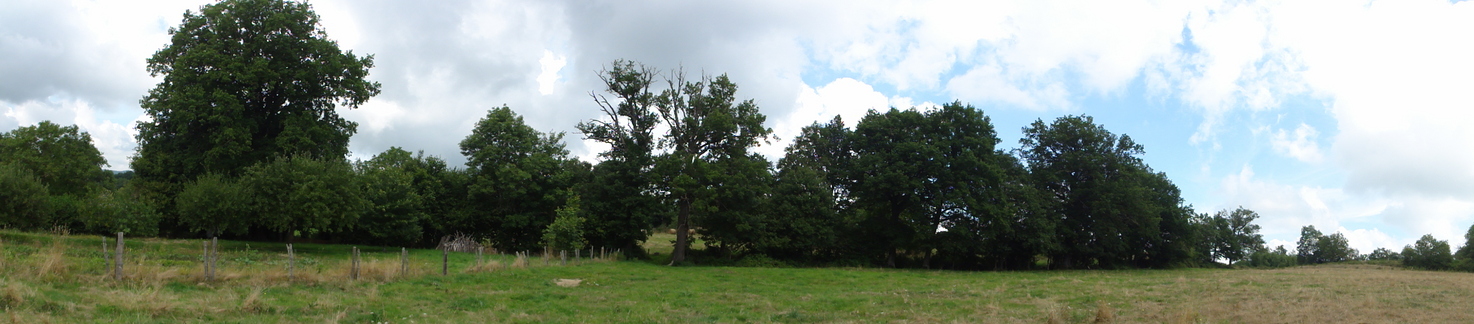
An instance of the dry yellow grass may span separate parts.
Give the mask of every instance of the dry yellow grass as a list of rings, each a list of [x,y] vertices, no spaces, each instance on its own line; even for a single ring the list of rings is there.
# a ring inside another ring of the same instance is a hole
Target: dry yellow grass
[[[24,242],[0,242],[0,322],[174,322],[236,320],[251,322],[382,321],[405,322],[404,318],[438,318],[445,321],[680,322],[808,322],[1195,323],[1287,323],[1322,322],[1420,323],[1474,322],[1465,305],[1474,305],[1474,274],[1409,270],[1394,267],[1354,264],[1328,265],[1268,270],[1227,270],[1205,269],[1101,271],[978,272],[854,269],[784,269],[658,266],[628,262],[562,267],[534,262],[527,255],[487,257],[483,263],[463,254],[450,276],[440,277],[439,252],[412,255],[409,274],[401,274],[398,251],[364,254],[359,280],[348,280],[349,262],[329,245],[311,253],[300,252],[294,279],[287,279],[284,254],[247,249],[224,249],[216,281],[204,281],[197,253],[198,241],[144,239],[126,261],[127,277],[121,282],[112,280],[104,270],[95,241],[67,245],[34,238]],[[557,278],[582,278],[578,287],[561,287]]]

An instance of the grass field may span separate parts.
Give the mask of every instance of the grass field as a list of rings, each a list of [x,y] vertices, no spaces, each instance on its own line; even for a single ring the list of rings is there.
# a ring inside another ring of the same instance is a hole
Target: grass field
[[[669,267],[647,262],[587,261],[566,266],[536,258],[520,263],[505,255],[477,265],[475,255],[452,253],[450,276],[439,275],[439,250],[412,250],[412,273],[398,275],[399,248],[364,247],[365,280],[347,281],[349,246],[298,244],[298,279],[286,279],[284,246],[278,243],[222,242],[219,281],[202,282],[198,240],[130,239],[125,281],[107,279],[98,236],[63,236],[0,231],[0,322],[388,322],[393,323],[496,322],[772,322],[795,323],[822,322],[1121,322],[1209,323],[1280,322],[1474,322],[1474,274],[1406,270],[1384,266],[1347,264],[1268,270],[1185,269],[1174,270],[1011,272],[966,272],[845,268],[789,268]],[[582,279],[576,287],[565,287],[554,283],[559,279]],[[653,244],[670,240],[657,236]]]

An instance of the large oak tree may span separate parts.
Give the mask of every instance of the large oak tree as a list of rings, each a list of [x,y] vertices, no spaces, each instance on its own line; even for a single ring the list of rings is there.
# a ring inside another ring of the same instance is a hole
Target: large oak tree
[[[139,150],[131,166],[142,180],[154,182],[153,189],[172,194],[180,185],[208,172],[236,176],[249,166],[280,157],[301,155],[312,158],[343,159],[356,124],[337,115],[337,106],[357,107],[379,93],[380,84],[365,79],[373,63],[372,55],[362,57],[340,50],[321,28],[319,18],[307,3],[277,0],[226,0],[201,7],[198,12],[186,11],[180,25],[170,29],[171,42],[146,61],[149,73],[163,80],[140,101],[149,118],[137,124]]]

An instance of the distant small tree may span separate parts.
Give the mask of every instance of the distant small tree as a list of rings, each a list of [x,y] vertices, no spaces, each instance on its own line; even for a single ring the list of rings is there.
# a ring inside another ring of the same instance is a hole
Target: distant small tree
[[[587,243],[584,234],[583,225],[585,220],[581,215],[580,204],[578,196],[569,197],[567,204],[556,211],[558,217],[544,230],[542,238],[545,245],[555,250],[581,250]]]
[[[1386,248],[1377,248],[1365,257],[1368,260],[1376,261],[1387,260],[1399,261],[1402,259],[1402,255],[1399,253]]]
[[[1436,240],[1431,234],[1423,236],[1412,245],[1406,246],[1403,251],[1403,262],[1405,266],[1433,270],[1442,270],[1451,268],[1453,261],[1450,247],[1447,241]]]
[[[1261,247],[1255,250],[1255,252],[1249,255],[1245,261],[1249,266],[1254,267],[1274,268],[1294,266],[1298,264],[1295,256],[1289,254],[1287,250],[1284,246],[1280,246],[1273,250],[1266,249]]]
[[[1358,251],[1349,246],[1349,242],[1342,233],[1335,233],[1324,237],[1316,242],[1317,253],[1315,255],[1318,263],[1353,261],[1359,255]]]
[[[1297,258],[1300,264],[1310,264],[1319,263],[1316,257],[1318,253],[1318,241],[1323,238],[1323,234],[1319,231],[1315,229],[1313,225],[1302,226],[1300,239],[1297,243]]]
[[[1252,223],[1255,219],[1259,218],[1258,214],[1251,210],[1240,207],[1232,211],[1223,210],[1214,215],[1210,221],[1214,233],[1210,237],[1212,241],[1212,252],[1214,257],[1227,260],[1230,265],[1239,260],[1243,260],[1257,249],[1261,249],[1264,243],[1262,235],[1258,234],[1260,226]]]

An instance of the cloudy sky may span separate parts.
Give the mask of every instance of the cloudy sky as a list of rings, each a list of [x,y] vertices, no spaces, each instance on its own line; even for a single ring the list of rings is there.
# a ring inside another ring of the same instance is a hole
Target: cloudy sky
[[[1345,234],[1363,254],[1377,247],[1399,248],[1428,233],[1459,246],[1474,219],[1474,128],[1465,124],[1474,119],[1474,3],[1442,0],[1302,1],[881,1],[449,1],[313,0],[327,33],[345,49],[377,57],[371,78],[384,84],[383,93],[359,109],[340,113],[361,125],[350,146],[355,158],[366,158],[395,145],[463,163],[456,145],[489,108],[507,104],[540,130],[569,132],[569,150],[590,159],[601,149],[582,141],[572,125],[599,115],[588,93],[601,88],[595,73],[615,59],[633,59],[664,70],[682,66],[691,73],[727,73],[740,87],[739,96],[757,100],[780,141],[761,150],[775,157],[801,126],[840,115],[852,124],[869,109],[904,108],[960,100],[990,114],[1006,146],[1016,147],[1021,127],[1035,120],[1074,114],[1090,115],[1114,132],[1128,134],[1146,147],[1145,161],[1180,185],[1188,202],[1205,212],[1242,206],[1258,211],[1270,244],[1293,244],[1302,225]],[[168,42],[167,30],[206,1],[126,1],[0,0],[0,132],[46,120],[79,126],[91,134],[113,169],[126,169],[135,146],[133,125],[142,115],[137,102],[158,80],[145,73],[145,59]]]

